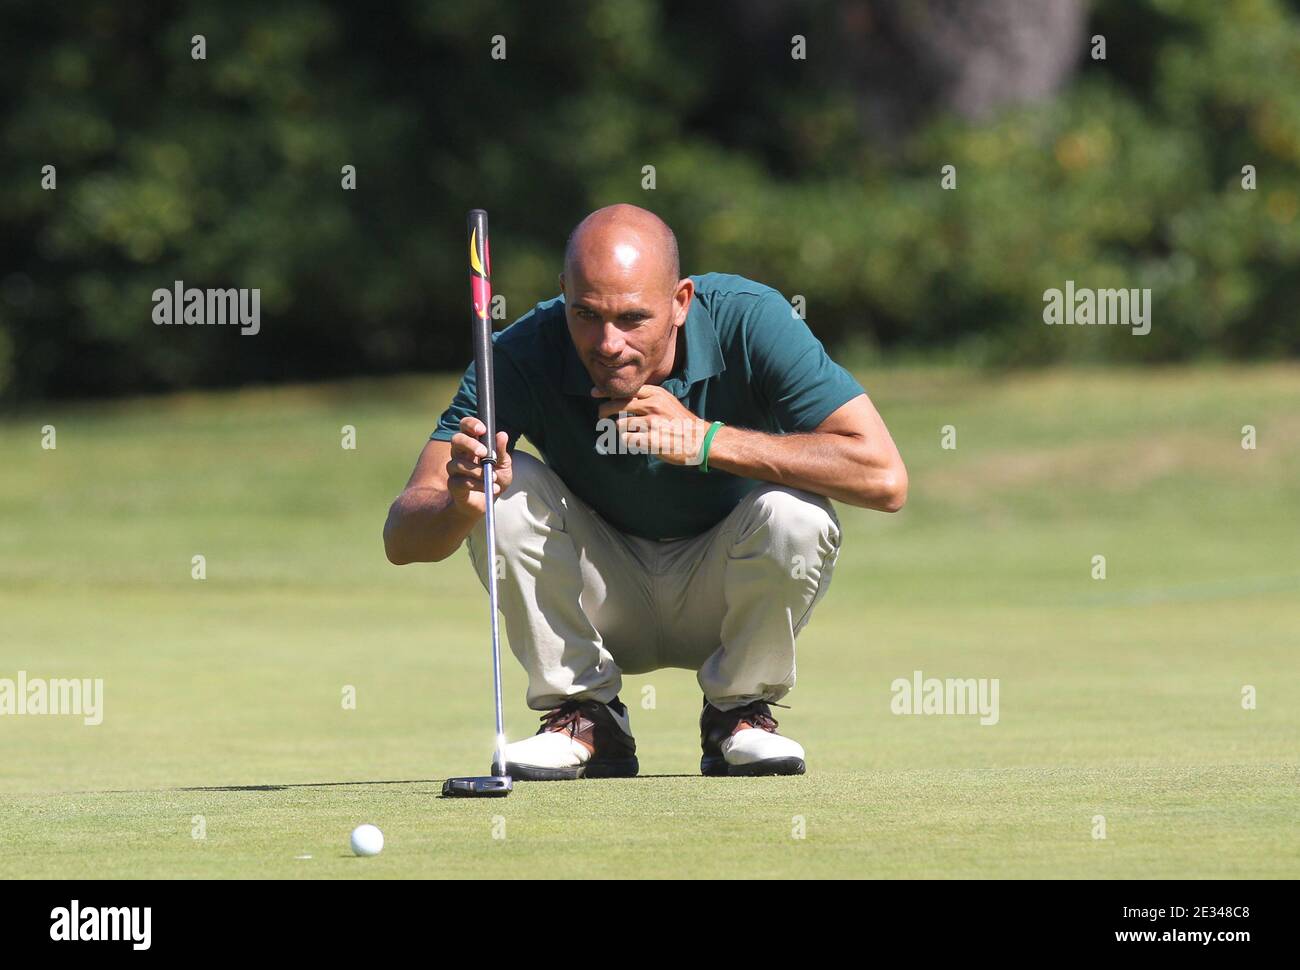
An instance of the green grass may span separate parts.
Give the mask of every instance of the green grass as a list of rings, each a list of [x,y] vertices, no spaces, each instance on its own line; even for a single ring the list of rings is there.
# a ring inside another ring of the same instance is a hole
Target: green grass
[[[0,425],[0,677],[103,677],[105,723],[89,728],[74,718],[0,716],[0,877],[257,877],[560,876],[1299,877],[1300,733],[1300,368],[1280,367],[1061,371],[994,377],[952,369],[905,369],[860,375],[893,428],[913,478],[909,507],[895,517],[840,507],[847,537],[832,589],[800,641],[800,679],[781,724],[809,750],[809,774],[793,779],[700,779],[697,772],[699,695],[692,672],[670,670],[628,679],[623,696],[632,708],[644,778],[520,787],[508,800],[439,800],[441,777],[485,771],[491,741],[485,598],[462,552],[445,564],[395,568],[383,559],[382,518],[453,386],[448,377],[248,391],[30,411]],[[1000,678],[1001,721],[891,715],[889,683],[918,668],[928,676]],[[513,738],[534,730],[519,669],[506,660],[507,729]],[[363,820],[380,825],[388,840],[381,857],[353,859],[346,834]],[[1241,425],[1257,426],[1258,450],[1240,448]],[[342,425],[357,427],[357,450],[340,449]],[[958,449],[940,449],[940,428],[955,425]],[[57,450],[39,447],[44,424],[57,427]],[[193,555],[207,557],[207,580],[190,578]],[[1107,579],[1089,577],[1095,554],[1107,556]],[[1242,710],[1242,686],[1257,688],[1258,709]],[[1105,815],[1107,839],[1093,839],[1093,816]],[[344,685],[356,687],[357,709],[342,708]],[[204,816],[206,839],[192,839],[193,816]]]

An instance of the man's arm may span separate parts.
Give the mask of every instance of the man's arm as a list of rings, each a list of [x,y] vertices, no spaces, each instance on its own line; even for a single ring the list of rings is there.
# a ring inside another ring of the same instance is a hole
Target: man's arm
[[[810,432],[774,434],[723,425],[714,435],[708,454],[708,468],[798,488],[850,504],[890,512],[898,511],[906,501],[908,486],[907,472],[889,431],[865,392],[842,405]],[[656,386],[644,385],[633,398],[611,399],[599,406],[600,417],[619,414],[618,427],[628,440],[648,450],[653,442],[660,443],[659,458],[677,464],[697,464],[699,447],[710,424],[691,413],[671,394]],[[662,442],[693,444],[691,452],[663,449]],[[693,423],[694,434],[673,433]]]
[[[853,505],[894,513],[905,505],[909,479],[903,461],[881,416],[865,393],[840,406],[811,432],[780,435],[726,426],[720,427],[712,439],[708,455],[708,468],[805,490]]]
[[[483,471],[479,461],[488,451],[477,437],[487,430],[477,418],[470,416],[462,419],[459,432],[448,442],[430,440],[424,447],[405,488],[391,505],[383,532],[386,557],[395,565],[441,561],[456,551],[484,514]],[[512,481],[507,432],[501,431],[497,433],[500,462],[494,473],[496,486],[493,495],[500,496]]]

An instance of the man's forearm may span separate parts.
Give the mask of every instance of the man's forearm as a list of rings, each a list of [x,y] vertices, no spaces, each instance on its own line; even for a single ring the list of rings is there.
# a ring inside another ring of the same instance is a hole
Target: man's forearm
[[[481,516],[461,510],[447,492],[428,487],[413,487],[403,491],[392,504],[384,528],[385,551],[390,562],[400,565],[415,562],[436,562],[447,558],[458,548],[477,524]]]
[[[906,476],[892,465],[883,463],[875,457],[869,444],[863,437],[820,432],[780,435],[723,425],[713,436],[708,455],[708,468],[801,489],[853,505],[891,512],[901,508],[906,496]]]

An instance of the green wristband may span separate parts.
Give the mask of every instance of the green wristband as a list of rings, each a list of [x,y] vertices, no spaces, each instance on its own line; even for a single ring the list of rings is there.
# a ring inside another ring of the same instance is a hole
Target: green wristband
[[[700,468],[703,473],[708,473],[708,455],[710,446],[713,438],[718,430],[724,423],[721,421],[714,421],[705,435],[701,446],[700,457]]]

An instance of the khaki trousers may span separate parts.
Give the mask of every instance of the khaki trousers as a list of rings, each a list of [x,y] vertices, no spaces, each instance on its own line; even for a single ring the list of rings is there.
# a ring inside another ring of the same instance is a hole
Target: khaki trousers
[[[499,604],[511,650],[528,673],[527,704],[545,711],[572,697],[608,702],[620,692],[622,672],[638,674],[670,666],[695,670],[705,697],[722,711],[756,700],[779,701],[795,684],[795,641],[830,582],[841,539],[840,524],[827,498],[766,482],[753,489],[724,520],[700,536],[662,542],[618,532],[576,496],[550,468],[532,455],[515,451],[511,489],[496,502]],[[485,523],[481,520],[467,540],[471,561],[486,587]]]

